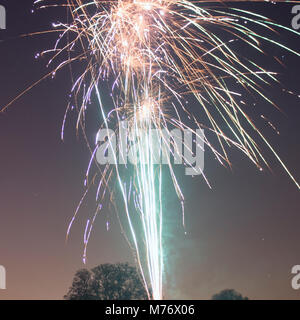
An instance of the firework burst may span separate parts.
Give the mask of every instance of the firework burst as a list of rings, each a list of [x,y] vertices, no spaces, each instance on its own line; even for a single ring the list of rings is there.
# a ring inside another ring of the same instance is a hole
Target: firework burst
[[[299,189],[299,185],[266,139],[247,114],[241,96],[243,92],[252,93],[273,104],[261,89],[261,85],[277,81],[276,74],[265,69],[254,60],[240,55],[235,43],[241,43],[259,54],[263,53],[261,43],[266,42],[299,56],[299,53],[254,30],[260,29],[268,33],[281,28],[297,33],[262,16],[242,9],[228,7],[229,3],[244,1],[137,0],[94,1],[67,0],[63,6],[67,7],[70,23],[53,23],[60,35],[53,49],[45,51],[41,55],[52,54],[49,64],[56,63],[52,76],[64,67],[72,65],[72,92],[78,112],[77,128],[85,128],[85,114],[91,100],[96,96],[98,109],[102,115],[104,128],[114,128],[116,137],[121,122],[127,120],[129,136],[134,143],[134,152],[139,158],[130,177],[123,175],[118,154],[114,152],[115,165],[106,164],[98,170],[95,176],[89,178],[91,167],[99,147],[98,140],[91,151],[92,155],[86,178],[87,190],[97,182],[97,197],[98,209],[93,219],[87,223],[85,235],[85,246],[88,241],[94,221],[106,191],[115,192],[111,185],[111,180],[116,179],[123,199],[129,230],[129,240],[133,245],[149,298],[162,299],[163,251],[162,239],[163,229],[162,183],[162,165],[158,164],[154,156],[158,140],[163,151],[176,153],[177,146],[171,138],[171,129],[188,130],[203,142],[222,165],[230,165],[227,149],[233,145],[246,155],[260,170],[268,164],[259,148],[259,141],[267,145]],[[183,207],[184,198],[170,160],[167,164],[178,197]],[[112,107],[105,103],[103,83],[109,84]],[[42,9],[53,5],[53,1],[39,0],[35,3]],[[215,135],[214,140],[198,134],[196,128],[207,130],[208,135]],[[187,103],[189,99],[197,102],[200,120],[195,107],[193,112]],[[112,139],[108,139],[107,147],[113,150]],[[71,222],[68,233],[80,207],[81,201]],[[151,129],[156,129],[158,137],[154,138]],[[188,165],[190,161],[183,157],[184,162]],[[196,172],[202,175],[209,185],[203,172]],[[77,61],[80,67],[74,67]],[[66,114],[71,109],[69,104]]]

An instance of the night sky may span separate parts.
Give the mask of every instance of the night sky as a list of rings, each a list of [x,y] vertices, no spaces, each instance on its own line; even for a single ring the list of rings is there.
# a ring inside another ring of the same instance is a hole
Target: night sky
[[[183,231],[178,203],[174,194],[167,194],[165,198],[167,231],[166,240],[166,299],[207,299],[224,288],[232,288],[253,299],[300,299],[300,292],[291,288],[291,267],[300,263],[300,206],[299,191],[273,157],[266,151],[269,162],[273,170],[260,172],[242,155],[233,149],[229,152],[233,164],[232,169],[224,168],[209,155],[205,153],[205,172],[212,186],[212,191],[201,178],[182,177],[182,185],[186,198],[186,216],[187,236]],[[58,73],[56,78],[43,81],[18,100],[4,113],[0,115],[0,264],[7,269],[7,290],[0,290],[0,299],[61,299],[67,291],[76,270],[82,268],[83,236],[86,218],[93,214],[94,206],[92,199],[84,205],[72,229],[69,241],[65,242],[67,226],[84,190],[84,176],[90,157],[82,135],[76,136],[74,114],[68,118],[64,143],[60,138],[61,126],[70,89],[70,73],[66,70]],[[35,54],[53,46],[56,38],[55,34],[23,37],[19,35],[51,29],[51,24],[64,18],[64,11],[52,9],[31,13],[33,0],[0,0],[7,10],[7,30],[0,30],[0,107],[4,106],[22,91],[45,75],[47,59],[34,59]],[[296,179],[300,182],[299,121],[300,117],[299,82],[300,59],[283,51],[266,47],[266,51],[278,55],[285,65],[281,67],[267,56],[265,61],[281,74],[282,86],[294,91],[296,95],[284,93],[276,86],[268,87],[268,94],[282,109],[282,113],[260,101],[256,107],[257,113],[268,115],[281,134],[279,135],[263,121],[258,124],[275,147]],[[133,262],[132,253],[123,237],[115,214],[106,208],[97,218],[88,249],[87,269],[102,263]],[[272,18],[285,26],[290,27],[292,17],[290,4],[250,4],[244,7]],[[278,39],[295,50],[299,50],[300,38],[283,31]],[[105,230],[107,218],[110,222],[110,231]]]

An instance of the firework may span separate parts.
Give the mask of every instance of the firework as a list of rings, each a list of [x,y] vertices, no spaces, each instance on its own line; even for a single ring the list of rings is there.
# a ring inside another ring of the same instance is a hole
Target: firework
[[[261,89],[261,85],[277,82],[276,73],[266,70],[255,61],[239,54],[235,43],[243,44],[259,54],[263,53],[261,43],[266,42],[299,56],[298,53],[256,30],[262,30],[269,33],[281,28],[297,34],[297,32],[279,25],[265,17],[242,9],[228,7],[227,2],[248,2],[242,1],[137,0],[94,1],[67,0],[65,5],[71,22],[52,24],[60,34],[54,49],[45,51],[40,55],[53,54],[48,64],[57,63],[50,75],[54,76],[63,67],[72,65],[72,93],[78,113],[77,128],[85,128],[85,113],[96,96],[98,109],[103,119],[103,128],[114,128],[116,137],[121,122],[126,120],[128,124],[128,134],[134,143],[134,153],[139,159],[129,177],[125,175],[121,166],[124,159],[119,159],[118,154],[113,151],[114,165],[104,164],[91,179],[89,173],[100,145],[98,140],[91,151],[92,155],[86,178],[87,191],[97,180],[97,210],[92,220],[87,222],[85,234],[85,251],[95,218],[107,191],[114,197],[115,190],[110,184],[115,178],[123,200],[129,231],[129,241],[133,244],[137,260],[150,299],[162,299],[163,251],[162,238],[163,232],[162,165],[157,163],[154,156],[158,140],[160,149],[175,154],[177,146],[172,139],[171,129],[187,130],[198,138],[222,165],[231,165],[226,150],[233,145],[246,155],[260,170],[268,164],[259,147],[259,142],[266,144],[299,189],[298,184],[278,155],[247,114],[241,97],[242,93],[252,93],[273,104]],[[174,187],[183,208],[184,198],[171,161],[166,162]],[[105,102],[104,83],[109,85],[112,107]],[[53,5],[53,1],[39,0],[35,3],[42,9]],[[191,99],[197,102],[199,111],[192,111],[186,102]],[[199,135],[197,129],[206,129],[208,136]],[[112,139],[108,139],[107,148],[113,150]],[[80,207],[81,201],[71,222],[68,233]],[[189,166],[189,159],[183,156],[183,162]],[[153,137],[151,129],[156,129],[157,137]],[[209,185],[203,172],[196,172],[202,175]],[[71,110],[69,104],[66,114]],[[128,146],[119,145],[120,149]]]

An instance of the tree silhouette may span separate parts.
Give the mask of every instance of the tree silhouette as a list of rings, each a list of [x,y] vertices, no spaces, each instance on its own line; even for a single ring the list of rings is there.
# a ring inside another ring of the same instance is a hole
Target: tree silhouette
[[[244,297],[239,293],[236,291],[232,289],[226,289],[212,296],[212,300],[249,300],[248,297]]]
[[[117,264],[102,264],[90,270],[84,269],[77,271],[74,277],[73,282],[68,292],[63,298],[67,300],[143,300],[147,299],[147,294],[136,269],[127,263],[119,263]]]

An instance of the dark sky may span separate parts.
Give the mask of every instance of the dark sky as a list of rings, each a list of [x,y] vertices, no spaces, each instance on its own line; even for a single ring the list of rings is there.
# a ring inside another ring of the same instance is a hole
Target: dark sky
[[[0,290],[0,299],[61,299],[68,289],[75,271],[83,266],[82,255],[85,220],[94,211],[94,204],[91,200],[84,206],[73,227],[69,241],[64,243],[68,223],[84,190],[83,179],[90,158],[82,137],[76,138],[74,117],[70,117],[67,123],[65,143],[60,140],[60,130],[70,88],[70,77],[67,71],[61,71],[54,80],[45,80],[13,104],[10,109],[0,116],[0,264],[7,268],[7,290]],[[183,178],[183,188],[186,198],[187,236],[181,228],[181,218],[175,196],[166,197],[167,216],[166,255],[166,298],[178,298],[207,299],[222,289],[233,288],[253,299],[300,299],[300,291],[293,290],[290,285],[292,265],[300,264],[300,203],[298,190],[273,158],[269,158],[274,172],[260,172],[238,152],[231,150],[233,170],[223,168],[205,154],[205,172],[212,185],[211,191],[201,178]],[[46,73],[46,60],[34,60],[35,53],[53,46],[55,39],[53,35],[22,37],[18,35],[52,28],[50,23],[58,21],[61,11],[51,10],[31,14],[33,1],[21,0],[0,1],[6,6],[8,18],[7,30],[0,32],[0,73],[0,105],[4,106],[19,93]],[[260,105],[266,115],[270,116],[282,134],[278,135],[265,124],[266,134],[298,181],[300,180],[299,123],[300,116],[299,97],[283,93],[275,87],[269,87],[269,96],[279,104],[284,113],[276,112],[270,106]],[[122,235],[115,215],[105,209],[96,222],[89,246],[87,267],[92,267],[102,263],[132,261],[132,254]],[[300,95],[299,80],[300,59],[285,52],[275,51],[283,60],[285,67],[279,68],[283,85]],[[249,9],[264,14],[289,27],[291,19],[291,5],[250,4]],[[300,45],[300,39],[282,31],[280,40],[297,51]],[[108,233],[105,224],[108,216],[111,224]]]

